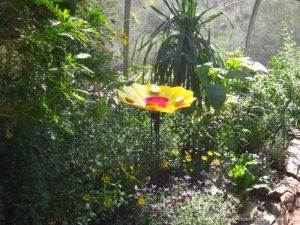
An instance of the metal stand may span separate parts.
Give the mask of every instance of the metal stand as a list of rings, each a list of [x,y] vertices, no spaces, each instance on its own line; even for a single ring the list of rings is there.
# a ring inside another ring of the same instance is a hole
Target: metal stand
[[[155,162],[156,160],[155,167],[156,172],[159,168],[160,162],[160,112],[151,111],[151,137],[153,137],[153,131],[154,129],[155,137]],[[152,142],[152,147],[153,145],[153,141]],[[155,163],[150,163],[153,164]],[[153,138],[151,139],[153,140]],[[153,150],[153,147],[152,148]],[[152,152],[153,154],[153,151]]]

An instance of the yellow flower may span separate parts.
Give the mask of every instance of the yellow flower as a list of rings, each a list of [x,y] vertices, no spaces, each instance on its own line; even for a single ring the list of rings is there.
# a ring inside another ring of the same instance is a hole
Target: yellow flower
[[[185,155],[185,160],[188,162],[192,161],[191,154],[190,156],[189,152],[185,151],[186,157]]]
[[[103,201],[103,204],[106,208],[110,208],[112,205],[112,199],[109,197],[105,197]]]
[[[175,149],[172,150],[172,155],[177,156],[179,154],[179,150]]]
[[[193,171],[193,169],[188,170],[190,171],[191,174]]]
[[[130,105],[143,109],[153,111],[171,113],[180,108],[187,107],[191,106],[191,105],[195,99],[193,96],[193,92],[180,87],[159,86],[153,85],[142,85],[135,83],[131,84],[133,85],[123,87],[122,89],[117,90],[119,100]]]
[[[110,181],[110,180],[109,176],[105,175],[102,176],[102,182],[103,180],[104,184],[108,184]]]
[[[169,163],[167,161],[163,161],[161,164],[161,167],[164,168],[168,168],[169,167]]]
[[[207,156],[201,156],[202,160],[205,161],[208,159]]]
[[[186,160],[181,161],[184,163],[186,163]]]
[[[122,42],[124,46],[127,46],[128,44],[128,38],[126,34],[122,37]]]
[[[123,164],[121,162],[120,167],[120,168],[122,171],[126,171],[126,170]]]
[[[138,200],[138,204],[140,205],[144,205],[145,203],[145,199],[141,197],[139,197]]]
[[[147,0],[147,3],[148,5],[152,5],[153,4],[153,0]]]
[[[131,10],[130,14],[133,19],[134,19],[137,24],[138,24],[142,23],[140,21],[135,14],[133,10]]]
[[[130,174],[129,179],[133,180],[137,180],[137,178],[135,176],[131,175]]]
[[[13,134],[9,128],[6,128],[5,137],[7,139],[12,139],[13,138]]]
[[[117,35],[118,32],[116,31],[114,31],[110,34],[113,36]]]
[[[122,28],[122,31],[120,35],[121,35],[122,41],[124,46],[126,46],[128,43],[128,37],[124,30],[124,28]]]
[[[134,166],[133,165],[129,167],[132,172],[134,171]]]
[[[95,174],[97,172],[96,168],[93,167],[91,170],[91,172]]]
[[[149,176],[147,176],[148,183],[149,182],[151,181],[151,177]]]
[[[104,45],[100,42],[97,42],[96,44],[97,48],[102,48],[103,46]]]
[[[212,151],[208,151],[207,155],[208,154],[210,156],[212,156],[214,153]]]
[[[219,156],[221,156],[221,154],[217,152],[214,151],[214,153],[213,151],[214,155]]]
[[[91,201],[92,197],[88,194],[84,194],[83,199],[84,201],[89,202]]]
[[[220,166],[220,161],[218,159],[214,159],[213,161],[216,166]]]

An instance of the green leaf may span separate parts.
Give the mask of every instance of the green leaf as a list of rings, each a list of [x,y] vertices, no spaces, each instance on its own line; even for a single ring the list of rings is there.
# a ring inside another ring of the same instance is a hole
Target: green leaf
[[[231,79],[235,79],[248,80],[252,80],[253,78],[254,77],[247,72],[247,71],[236,69],[228,71],[226,75],[225,76],[226,78]]]
[[[75,39],[71,33],[61,32],[63,33],[59,33],[60,36],[64,36],[70,38],[71,40],[75,40]]]
[[[84,59],[89,58],[92,56],[90,54],[84,53],[80,53],[74,57],[78,59]]]
[[[86,101],[83,97],[74,92],[72,94],[73,98],[74,97],[78,100],[84,102]]]
[[[213,64],[210,62],[200,65],[196,66],[195,68],[196,74],[197,74],[200,81],[203,85],[210,84],[211,80],[210,76],[209,75],[209,71],[212,67],[213,69]]]
[[[254,185],[250,188],[249,188],[245,190],[250,191],[256,189],[265,189],[269,192],[271,189],[270,190],[270,185],[266,183],[262,183],[264,184],[258,184]]]
[[[225,102],[226,98],[226,91],[224,87],[220,85],[215,85],[207,84],[205,87],[206,93],[208,100],[208,101],[213,108],[218,112],[220,111]]]
[[[243,57],[245,58],[241,58],[242,62],[241,66],[245,67],[246,68],[252,72],[256,73],[257,72],[262,72],[268,74],[268,72],[267,68],[262,65],[261,63],[257,62],[256,62],[252,60],[248,57]]]
[[[253,61],[251,58],[247,57],[242,57],[240,58],[231,58],[227,59],[227,63],[231,69],[245,68],[253,73],[258,72],[262,72],[268,74],[268,72],[267,68],[262,65],[261,63]]]

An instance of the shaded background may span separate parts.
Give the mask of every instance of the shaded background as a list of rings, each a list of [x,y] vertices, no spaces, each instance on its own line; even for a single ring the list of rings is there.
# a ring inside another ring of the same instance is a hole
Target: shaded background
[[[267,63],[269,58],[276,53],[282,42],[282,33],[290,32],[295,39],[297,43],[300,43],[300,2],[296,0],[263,0],[260,5],[258,13],[255,22],[253,32],[250,38],[249,49],[249,53],[252,58],[265,64]],[[230,21],[234,27],[233,29],[226,17],[222,16],[210,23],[209,27],[212,36],[212,40],[216,43],[218,47],[226,51],[231,51],[240,48],[244,48],[248,28],[255,0],[199,0],[198,3],[199,12],[208,7],[215,7],[214,11],[220,10],[229,4],[235,2],[235,5],[229,10],[225,12]],[[132,54],[134,47],[139,35],[144,31],[150,33],[160,24],[161,20],[153,14],[151,8],[147,5],[146,0],[132,0],[132,8],[141,24],[138,24],[131,18],[129,48],[130,46],[130,55]],[[113,23],[114,30],[121,32],[123,25],[124,6],[125,1],[115,0],[111,1],[111,6],[106,5],[106,9],[112,16],[116,22]],[[122,69],[122,59],[121,61],[122,46],[120,38],[116,37],[114,39],[115,49],[114,50],[117,61],[115,65],[117,69]],[[154,0],[154,6],[167,12],[162,0]],[[134,62],[139,63],[141,59],[135,59]]]

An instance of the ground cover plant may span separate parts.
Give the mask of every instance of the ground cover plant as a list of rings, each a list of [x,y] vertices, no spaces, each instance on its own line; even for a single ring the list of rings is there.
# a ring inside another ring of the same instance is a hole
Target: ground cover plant
[[[110,50],[118,40],[123,45],[122,33],[117,32],[118,38],[113,39],[116,34],[110,14],[94,2],[81,0],[75,1],[30,0],[26,1],[5,1],[0,4],[1,13],[0,50],[0,224],[58,224],[233,224],[242,205],[252,200],[256,190],[266,194],[283,165],[284,149],[289,145],[289,133],[292,127],[299,127],[299,104],[300,51],[291,33],[285,28],[282,33],[284,43],[266,67],[252,59],[242,50],[231,52],[220,51],[211,45],[209,33],[193,34],[199,27],[204,28],[221,13],[214,14],[214,9],[196,8],[196,1],[162,1],[174,17],[157,8],[154,1],[149,1],[149,5],[154,4],[152,9],[166,20],[154,35],[162,41],[153,65],[137,65],[129,70],[132,76],[124,77],[112,69],[115,58]],[[159,153],[154,148],[153,111],[173,112],[159,115]],[[154,71],[155,79],[145,76],[143,82],[150,85],[141,85],[141,80],[137,75],[150,68]],[[196,60],[189,61],[193,43],[198,43]],[[170,101],[169,106],[154,101],[152,97],[163,97]],[[171,89],[166,86],[181,85],[191,90],[180,88],[181,92],[165,91]],[[198,104],[193,104],[194,96],[198,97]],[[101,1],[102,7],[109,2]],[[162,85],[154,85],[155,80]]]

